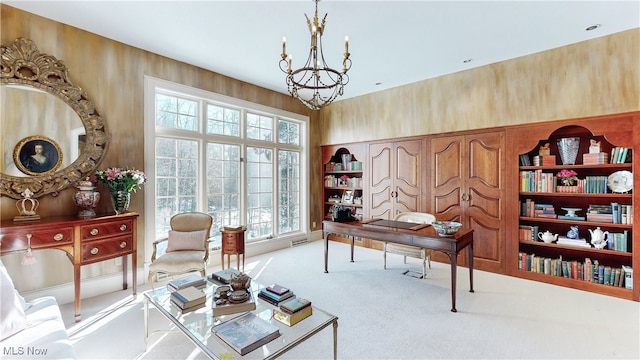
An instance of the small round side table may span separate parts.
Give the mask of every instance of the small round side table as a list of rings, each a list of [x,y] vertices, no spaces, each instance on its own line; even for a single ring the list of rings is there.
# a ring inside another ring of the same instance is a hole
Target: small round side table
[[[221,268],[225,270],[225,254],[227,258],[228,267],[231,267],[231,255],[236,255],[237,265],[237,270],[244,271],[245,247],[245,242],[244,237],[246,229],[245,225],[237,228],[224,227],[220,229],[222,236],[221,263]],[[240,257],[242,257],[242,270],[240,270]]]

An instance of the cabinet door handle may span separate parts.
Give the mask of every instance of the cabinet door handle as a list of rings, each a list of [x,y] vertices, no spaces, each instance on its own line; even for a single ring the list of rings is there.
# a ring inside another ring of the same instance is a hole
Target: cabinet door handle
[[[58,233],[54,235],[53,239],[56,241],[61,241],[64,237],[65,236],[61,233]]]
[[[125,248],[127,244],[125,241],[123,241],[120,243],[120,247],[122,248]]]
[[[469,201],[470,197],[469,194],[465,193],[463,193],[462,196],[462,200],[465,201]]]
[[[121,231],[125,231],[127,228],[126,224],[122,224],[120,227],[120,229]]]
[[[94,247],[95,248],[92,248],[90,252],[92,255],[96,255],[99,251],[98,248]]]
[[[95,228],[91,230],[90,233],[91,235],[95,236],[99,233],[98,229]]]

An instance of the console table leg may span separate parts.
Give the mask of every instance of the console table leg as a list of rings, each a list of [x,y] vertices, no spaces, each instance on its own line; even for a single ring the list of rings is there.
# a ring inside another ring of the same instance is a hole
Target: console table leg
[[[128,261],[128,257],[129,256],[126,255],[122,256],[123,274],[123,290],[125,290],[128,288],[127,277]]]
[[[75,322],[81,321],[81,308],[80,287],[81,278],[80,273],[80,264],[74,264],[74,294],[75,316]]]

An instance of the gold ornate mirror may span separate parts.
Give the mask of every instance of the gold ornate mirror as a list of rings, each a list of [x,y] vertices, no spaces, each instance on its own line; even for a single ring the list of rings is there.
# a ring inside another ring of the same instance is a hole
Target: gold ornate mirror
[[[34,193],[33,198],[49,194],[54,196],[94,171],[103,157],[108,139],[102,118],[84,91],[69,80],[68,71],[63,62],[50,55],[40,53],[33,41],[19,37],[11,46],[1,45],[0,103],[0,130],[3,134],[0,143],[3,153],[0,163],[0,195],[21,199],[21,193],[27,189]]]

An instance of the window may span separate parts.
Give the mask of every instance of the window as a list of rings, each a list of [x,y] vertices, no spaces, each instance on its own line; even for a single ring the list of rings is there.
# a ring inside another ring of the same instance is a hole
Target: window
[[[287,237],[305,236],[308,197],[300,190],[308,184],[302,160],[306,157],[306,117],[157,79],[145,77],[145,140],[148,144],[145,150],[145,171],[150,180],[145,189],[146,208],[155,214],[144,214],[149,219],[156,219],[153,223],[144,224],[148,243],[166,237],[171,216],[179,212],[198,211],[209,213],[214,219],[212,237],[219,239],[218,228],[227,225],[247,225],[246,242]]]

